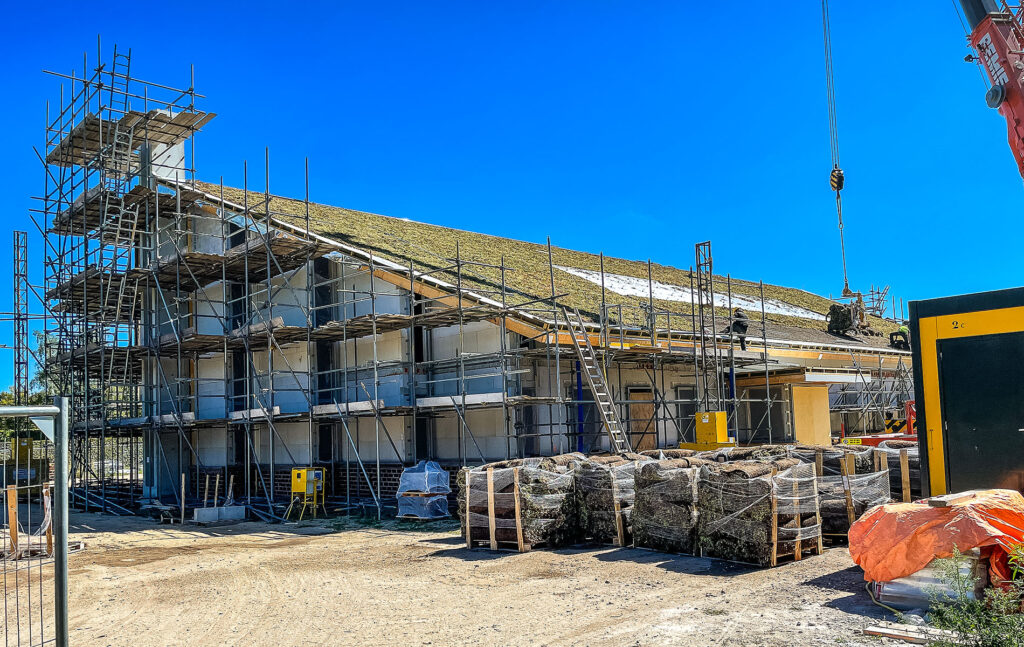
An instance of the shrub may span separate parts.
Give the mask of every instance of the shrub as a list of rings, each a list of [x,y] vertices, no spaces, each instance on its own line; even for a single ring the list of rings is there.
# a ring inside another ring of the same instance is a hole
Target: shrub
[[[953,598],[934,596],[931,607],[932,620],[937,627],[953,632],[956,638],[932,643],[939,646],[996,647],[1024,647],[1024,616],[1020,615],[1022,601],[1024,597],[1024,546],[1018,546],[1010,553],[1013,579],[1006,589],[995,587],[988,589],[983,600],[971,599],[970,595],[974,590],[977,583],[972,575],[961,572],[963,557],[955,548],[953,558],[940,561],[943,579],[952,588]]]

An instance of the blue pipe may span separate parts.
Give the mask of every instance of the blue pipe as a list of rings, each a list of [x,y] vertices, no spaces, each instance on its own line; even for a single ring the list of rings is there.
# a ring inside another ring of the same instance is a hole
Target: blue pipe
[[[582,402],[583,396],[583,392],[581,366],[580,362],[576,361],[575,366],[576,372],[577,410],[577,451],[584,452],[583,424],[584,420],[584,406]]]

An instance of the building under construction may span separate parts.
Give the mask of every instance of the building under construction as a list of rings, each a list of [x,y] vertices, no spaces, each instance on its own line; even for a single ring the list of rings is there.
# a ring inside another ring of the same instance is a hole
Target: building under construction
[[[289,498],[289,472],[295,466],[325,466],[327,494],[338,508],[383,507],[393,497],[402,468],[426,458],[451,468],[520,456],[677,446],[694,440],[694,417],[698,411],[727,411],[728,429],[738,443],[828,443],[832,433],[879,430],[912,399],[908,352],[890,348],[887,336],[827,333],[825,316],[833,302],[803,291],[730,278],[712,265],[710,242],[694,245],[679,231],[685,269],[596,255],[317,204],[304,195],[287,198],[272,193],[269,157],[246,171],[242,188],[209,183],[195,169],[196,141],[215,115],[198,108],[199,94],[133,78],[130,55],[116,49],[112,61],[62,78],[60,103],[46,115],[44,186],[36,219],[45,236],[44,368],[49,382],[72,398],[74,502],[122,512],[154,499],[176,504],[195,497],[207,475],[220,474],[223,495],[264,518],[275,518]],[[869,315],[873,328],[886,332],[897,324]],[[745,333],[733,317],[736,307],[746,312]]]

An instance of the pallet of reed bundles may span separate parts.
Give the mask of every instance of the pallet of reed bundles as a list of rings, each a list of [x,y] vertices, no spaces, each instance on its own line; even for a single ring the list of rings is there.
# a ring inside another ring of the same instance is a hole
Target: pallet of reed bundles
[[[701,458],[686,457],[647,462],[640,465],[635,474],[635,498],[632,513],[633,542],[635,546],[676,553],[691,554],[696,553],[696,532],[698,516],[696,506],[699,467],[709,463]]]
[[[757,445],[748,447],[729,447],[701,452],[695,455],[704,459],[721,463],[740,461],[770,461],[788,457],[790,447],[785,445]]]
[[[632,510],[634,501],[635,473],[639,465],[652,459],[632,453],[618,456],[605,456],[591,457],[576,466],[576,491],[581,539],[597,543],[608,543],[619,546],[629,546],[632,540]]]
[[[882,456],[889,469],[890,485],[891,494],[895,500],[906,502],[916,501],[922,498],[922,480],[919,447],[917,441],[889,440],[880,444],[876,452]]]
[[[666,448],[662,449],[644,450],[639,452],[640,455],[659,460],[684,458],[693,457],[697,454],[696,450],[676,448]]]
[[[463,535],[469,548],[481,546],[494,550],[507,549],[523,552],[538,546],[555,547],[574,543],[577,536],[576,504],[574,494],[575,465],[581,456],[558,457],[511,460],[460,471],[458,501]]]
[[[773,566],[786,559],[801,559],[806,550],[821,552],[820,530],[816,486],[813,470],[796,459],[783,458],[773,461],[742,461],[720,465],[701,466],[697,484],[697,541],[701,555],[762,566]]]
[[[846,474],[838,476],[823,476],[817,477],[823,532],[826,536],[846,536],[853,523],[872,507],[890,502],[890,475],[885,469],[877,472],[865,474]]]
[[[877,471],[871,447],[843,445],[826,446],[818,445],[796,445],[790,449],[789,457],[798,458],[802,462],[815,465],[816,472],[820,476],[840,476],[844,470],[854,469],[849,473],[864,474]]]
[[[808,465],[813,465],[816,473],[823,534],[832,539],[844,539],[852,523],[873,506],[889,502],[891,473],[886,470],[885,453],[874,448],[838,445],[833,447],[796,446],[790,454]]]

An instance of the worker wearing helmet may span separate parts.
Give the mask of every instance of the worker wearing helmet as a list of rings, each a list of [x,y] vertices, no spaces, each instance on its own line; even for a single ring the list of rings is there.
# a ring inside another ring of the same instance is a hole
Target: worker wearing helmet
[[[890,333],[890,346],[897,349],[904,350],[910,350],[910,345],[909,341],[910,329],[904,322],[895,332]]]

